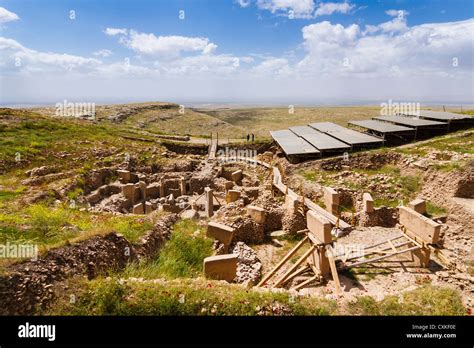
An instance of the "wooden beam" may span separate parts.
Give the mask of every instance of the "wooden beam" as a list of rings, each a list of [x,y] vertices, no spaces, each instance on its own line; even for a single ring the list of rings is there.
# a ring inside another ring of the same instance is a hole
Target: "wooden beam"
[[[297,270],[291,274],[280,284],[283,285],[298,275],[303,273],[306,271],[312,269],[308,266],[310,265],[304,265]]]
[[[420,249],[420,247],[419,246],[415,246],[410,248],[409,248],[399,251],[395,253],[392,253],[388,255],[385,255],[362,261],[357,262],[351,265],[347,265],[347,267],[351,268],[364,264],[372,262],[380,261],[380,260],[388,258],[396,255],[415,250]]]
[[[256,285],[258,286],[262,286],[280,269],[284,264],[287,261],[292,257],[309,238],[306,235],[288,254],[284,256],[282,260]]]
[[[334,282],[335,282],[336,292],[337,296],[342,294],[342,292],[336,266],[335,261],[332,255],[334,253],[332,247],[328,246],[327,245],[326,250],[330,252],[326,252],[328,258],[331,271]]]
[[[449,257],[444,254],[442,250],[438,247],[435,247],[430,245],[429,247],[434,253],[445,265],[449,267],[453,262],[453,261],[449,259]]]
[[[308,284],[312,282],[313,281],[318,280],[319,277],[315,275],[315,276],[312,277],[304,281],[293,288],[291,289],[297,291],[304,287]]]
[[[373,250],[368,252],[363,255],[358,256],[354,256],[347,258],[347,261],[353,260],[359,258],[365,257],[370,255],[375,254],[378,252],[382,252],[391,248],[389,247],[384,248],[379,250]],[[407,245],[413,243],[410,241],[405,241],[407,242],[400,243],[395,245],[396,248]],[[336,257],[335,259],[337,259]]]
[[[394,252],[397,252],[397,250],[391,240],[389,240],[388,243]]]
[[[405,237],[409,240],[416,245],[420,246],[418,247],[423,247],[424,243],[423,241],[421,242],[417,241],[417,238],[414,236],[416,238],[412,238],[412,237],[408,235],[408,231],[404,226],[404,237]]]
[[[284,282],[287,277],[296,270],[296,268],[300,266],[308,257],[314,250],[317,247],[313,245],[298,259],[298,260],[290,269],[277,280],[274,286],[277,287]]]
[[[405,236],[401,233],[399,236],[390,238],[376,244],[375,244],[365,247],[365,250],[369,250],[376,247],[381,245],[387,243],[388,239],[389,240],[393,241]],[[335,255],[334,258],[337,259],[341,256],[346,256],[343,254],[337,254],[339,255]]]

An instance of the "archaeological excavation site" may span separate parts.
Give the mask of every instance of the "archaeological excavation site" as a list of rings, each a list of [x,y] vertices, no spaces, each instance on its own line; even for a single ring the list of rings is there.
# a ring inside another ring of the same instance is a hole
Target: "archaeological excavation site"
[[[3,251],[0,278],[0,313],[7,315],[302,315],[470,315],[473,304],[474,159],[472,130],[465,129],[405,145],[376,148],[360,148],[294,162],[288,155],[284,143],[269,139],[258,143],[223,141],[216,133],[202,142],[179,138],[159,138],[150,134],[102,129],[98,136],[87,133],[96,126],[86,121],[62,121],[61,127],[50,125],[47,117],[31,114],[31,127],[49,127],[61,141],[17,160],[2,159],[1,196],[1,220]],[[12,132],[24,123],[18,112],[4,109],[5,132]],[[26,248],[13,250],[15,245],[30,246]],[[70,137],[69,127],[74,127],[75,135]]]
[[[353,347],[382,346],[473,347],[474,297],[474,0],[1,0],[0,7],[0,348],[55,346],[188,346],[192,348],[218,346]]]

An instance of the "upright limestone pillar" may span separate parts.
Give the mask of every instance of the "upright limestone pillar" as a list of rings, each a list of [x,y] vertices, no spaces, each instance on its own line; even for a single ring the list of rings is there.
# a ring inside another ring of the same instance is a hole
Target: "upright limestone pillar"
[[[212,217],[213,215],[213,191],[211,188],[207,187],[205,189],[205,213],[207,217]]]
[[[180,180],[180,189],[181,195],[186,195],[186,182],[184,177],[181,177]]]

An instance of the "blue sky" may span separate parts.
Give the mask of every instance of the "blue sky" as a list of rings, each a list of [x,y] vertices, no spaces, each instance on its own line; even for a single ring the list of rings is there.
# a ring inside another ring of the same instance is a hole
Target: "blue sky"
[[[113,0],[1,0],[0,5],[0,29],[1,103],[33,103],[82,98],[98,102],[107,101],[166,100],[193,102],[303,103],[345,103],[392,99],[400,99],[424,102],[474,102],[473,70],[474,2],[470,0],[368,1],[264,0],[197,0],[191,1]],[[75,19],[70,19],[70,11],[75,11]],[[179,19],[179,11],[184,11],[184,19]]]

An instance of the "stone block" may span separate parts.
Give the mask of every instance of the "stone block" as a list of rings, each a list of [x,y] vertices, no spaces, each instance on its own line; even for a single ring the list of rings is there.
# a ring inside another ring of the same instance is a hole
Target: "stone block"
[[[369,213],[375,212],[374,211],[374,202],[372,196],[368,193],[364,193],[363,196],[363,208],[364,212]]]
[[[207,217],[212,217],[214,213],[213,210],[214,209],[213,202],[213,191],[211,188],[207,187],[204,189],[205,195],[204,200],[205,198],[204,207],[205,213]]]
[[[238,255],[234,254],[226,254],[224,255],[211,256],[204,259],[204,273],[207,278],[219,280],[225,280],[231,282],[236,278]]]
[[[97,190],[101,196],[101,197],[105,197],[110,195],[109,190],[109,186],[107,185],[104,185],[100,186]]]
[[[147,186],[146,182],[142,181],[139,181],[138,185],[140,190],[140,195],[141,199],[146,200],[147,198],[146,192]]]
[[[94,191],[86,197],[86,200],[92,205],[96,204],[97,203],[101,200],[101,196],[99,192],[98,191]]]
[[[134,184],[134,188],[133,201],[134,203],[139,201],[141,197],[141,189],[139,185],[139,183],[135,183],[137,184]]]
[[[165,185],[163,180],[160,180],[159,187],[159,196],[161,197],[165,197]]]
[[[260,207],[259,207],[251,205],[247,206],[247,212],[249,216],[258,223],[263,224],[265,223],[266,217],[266,210]]]
[[[311,210],[307,212],[307,225],[309,232],[313,235],[322,243],[327,244],[332,242],[332,237],[331,233],[332,229],[332,225],[331,222],[321,215],[320,215],[315,212]]]
[[[186,181],[184,177],[180,178],[180,191],[181,195],[186,195],[187,191],[186,185]]]
[[[117,174],[120,179],[120,182],[124,184],[130,183],[131,175],[130,171],[126,170],[117,170]]]
[[[134,193],[135,189],[134,184],[128,183],[130,184],[125,184],[122,188],[122,193],[125,197],[131,201],[133,201]]]
[[[133,214],[144,214],[144,210],[143,205],[142,203],[139,203],[133,206]]]
[[[336,216],[340,215],[339,214],[339,206],[338,204],[334,204],[330,206],[325,209],[333,215]]]
[[[333,188],[329,187],[323,187],[324,199],[326,206],[334,204],[339,205],[339,194]]]
[[[225,190],[229,190],[233,188],[234,186],[234,182],[232,181],[226,181],[225,184]]]
[[[145,202],[144,204],[145,208],[144,210],[145,214],[148,214],[152,212],[153,211],[153,207],[152,203],[148,202]]]
[[[231,180],[235,182],[240,181],[242,179],[243,175],[243,174],[242,170],[236,170],[238,171],[234,171],[231,175]]]
[[[332,214],[333,215],[337,216],[339,212],[338,213],[339,207],[339,195],[335,190],[330,187],[323,187],[324,198],[324,202],[326,207],[326,210]]]
[[[441,229],[441,225],[430,219],[424,216],[410,208],[401,206],[403,207],[399,207],[400,223],[409,231],[420,239],[426,243],[433,244],[437,244],[439,240],[439,237]]]
[[[426,201],[422,199],[416,199],[408,203],[408,207],[420,214],[425,214],[426,212]]]
[[[234,202],[241,198],[241,192],[236,190],[230,190],[227,192],[228,202]]]
[[[147,186],[146,191],[146,197],[149,199],[155,199],[160,197],[160,188],[159,184],[155,183],[154,183]]]
[[[289,214],[294,214],[298,206],[298,202],[297,198],[295,198],[289,195],[286,195],[285,198],[284,208],[286,209]]]
[[[209,237],[215,238],[216,239],[225,245],[228,246],[232,241],[234,233],[234,228],[215,222],[213,222],[212,221],[208,223],[206,235]]]

